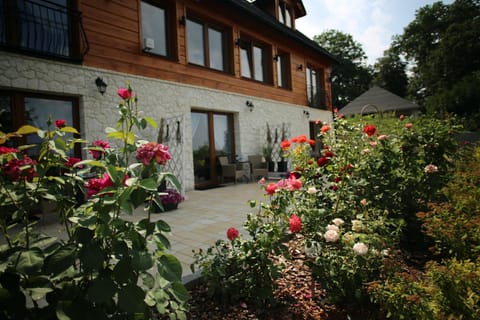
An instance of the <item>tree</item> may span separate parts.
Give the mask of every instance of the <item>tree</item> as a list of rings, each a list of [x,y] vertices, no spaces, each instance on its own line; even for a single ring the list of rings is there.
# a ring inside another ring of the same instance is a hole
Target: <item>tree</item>
[[[414,20],[404,29],[404,33],[399,37],[399,44],[409,63],[413,66],[412,71],[414,75],[409,84],[409,93],[416,102],[426,108],[427,112],[441,114],[452,112],[464,116],[469,116],[480,113],[480,94],[478,89],[480,85],[480,40],[480,0],[457,0],[448,6],[440,2],[425,6],[418,10]]]
[[[374,66],[374,77],[372,83],[381,87],[401,97],[405,97],[407,93],[408,79],[406,72],[406,68],[407,62],[401,59],[395,40],[390,48],[384,52],[384,56],[378,59]]]
[[[355,41],[351,35],[343,33],[337,30],[329,30],[318,35],[314,36],[313,40],[321,46],[337,57],[340,63],[333,68],[331,77],[333,102],[335,106],[341,108],[360,95],[368,89],[372,78],[372,71],[367,65],[367,58],[361,44]]]

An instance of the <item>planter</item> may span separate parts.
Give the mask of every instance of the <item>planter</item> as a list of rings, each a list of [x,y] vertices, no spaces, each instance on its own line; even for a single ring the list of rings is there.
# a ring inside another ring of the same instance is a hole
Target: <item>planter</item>
[[[166,203],[168,204],[163,204],[163,205],[165,212],[168,211],[176,210],[178,207],[178,203]]]
[[[267,162],[268,164],[268,171],[270,172],[274,172],[275,170],[275,162],[273,161],[269,161]]]
[[[280,172],[286,172],[287,170],[287,162],[285,161],[279,161],[281,162],[277,162],[277,171]]]

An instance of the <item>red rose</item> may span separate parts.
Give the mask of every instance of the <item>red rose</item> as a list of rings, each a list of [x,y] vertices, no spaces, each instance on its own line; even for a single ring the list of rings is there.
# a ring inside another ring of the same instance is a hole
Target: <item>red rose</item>
[[[57,128],[62,128],[66,126],[66,120],[60,119],[56,120],[55,119],[55,124]]]
[[[308,139],[306,135],[301,135],[297,137],[298,143],[305,143]]]
[[[322,126],[320,130],[322,134],[328,132],[330,130],[330,126],[326,125]]]
[[[301,229],[301,219],[295,214],[293,214],[289,220],[289,229],[292,233],[296,233],[300,231]]]
[[[269,184],[265,187],[266,194],[267,193],[269,195],[273,195],[277,189],[277,184],[275,183],[271,183]]]
[[[325,157],[330,158],[334,157],[334,153],[331,151],[325,151],[324,154]]]
[[[110,148],[110,147],[109,143],[103,140],[97,140],[92,143],[93,146],[102,148],[105,149],[101,151],[97,150],[89,150],[89,153],[92,154],[93,158],[97,160],[99,160],[105,152],[105,150]]]
[[[105,188],[113,186],[113,182],[110,177],[106,172],[102,178],[95,178],[89,179],[85,185],[85,187],[87,190],[87,197],[89,198],[96,194]]]
[[[403,114],[399,116],[399,118],[401,121],[404,120],[405,116]]]
[[[412,128],[413,124],[412,123],[408,123],[404,126],[408,129]]]
[[[376,131],[376,127],[373,125],[368,125],[368,124],[364,127],[363,132],[366,133],[370,138]]]
[[[292,143],[294,143],[298,142],[298,137],[293,137],[291,140]]]
[[[232,241],[238,237],[239,235],[239,231],[235,228],[232,227],[227,230],[227,238],[231,241]]]
[[[4,168],[3,168],[6,175],[9,176],[12,181],[17,181],[23,178],[28,181],[32,181],[34,176],[36,175],[35,166],[37,162],[26,156],[22,159],[13,159],[4,164]]]
[[[287,140],[285,140],[280,143],[282,149],[285,150],[289,149],[291,145],[291,143]]]
[[[318,166],[321,167],[327,164],[329,160],[327,159],[329,158],[324,157],[320,157],[317,161]]]
[[[312,139],[308,139],[307,142],[310,146],[314,147],[316,143],[316,141]]]
[[[80,162],[82,160],[79,158],[71,157],[70,156],[66,162],[65,161],[65,166],[69,167],[73,167],[76,163]]]

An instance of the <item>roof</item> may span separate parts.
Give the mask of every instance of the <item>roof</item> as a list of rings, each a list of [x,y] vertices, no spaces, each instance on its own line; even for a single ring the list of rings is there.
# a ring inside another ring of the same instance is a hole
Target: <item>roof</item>
[[[384,89],[377,86],[374,86],[352,101],[339,111],[342,115],[364,114],[378,112],[403,111],[412,111],[420,109],[419,106]]]
[[[242,12],[255,18],[259,21],[280,32],[291,39],[298,42],[320,54],[325,56],[333,62],[338,64],[339,60],[325,49],[320,46],[314,41],[309,38],[302,33],[296,30],[294,30],[286,26],[281,23],[274,17],[270,15],[252,3],[251,3],[246,0],[225,0],[225,3],[233,7],[234,7]]]

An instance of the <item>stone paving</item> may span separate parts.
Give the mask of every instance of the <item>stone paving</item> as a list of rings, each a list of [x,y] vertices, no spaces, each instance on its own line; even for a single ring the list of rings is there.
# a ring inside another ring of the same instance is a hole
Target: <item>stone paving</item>
[[[205,190],[196,190],[187,192],[184,200],[176,210],[152,215],[152,221],[161,219],[168,223],[172,230],[167,236],[171,243],[171,253],[179,259],[182,265],[184,278],[187,282],[189,278],[195,277],[190,270],[190,265],[193,261],[193,255],[192,250],[201,248],[205,249],[214,244],[217,239],[226,239],[226,232],[229,227],[234,227],[245,234],[243,227],[247,214],[254,211],[248,205],[248,200],[258,200],[263,201],[267,200],[261,187],[256,183],[241,183]],[[44,233],[64,239],[63,229],[56,222],[55,214],[50,214],[41,218],[38,225]],[[146,215],[138,209],[131,219],[141,219]]]

